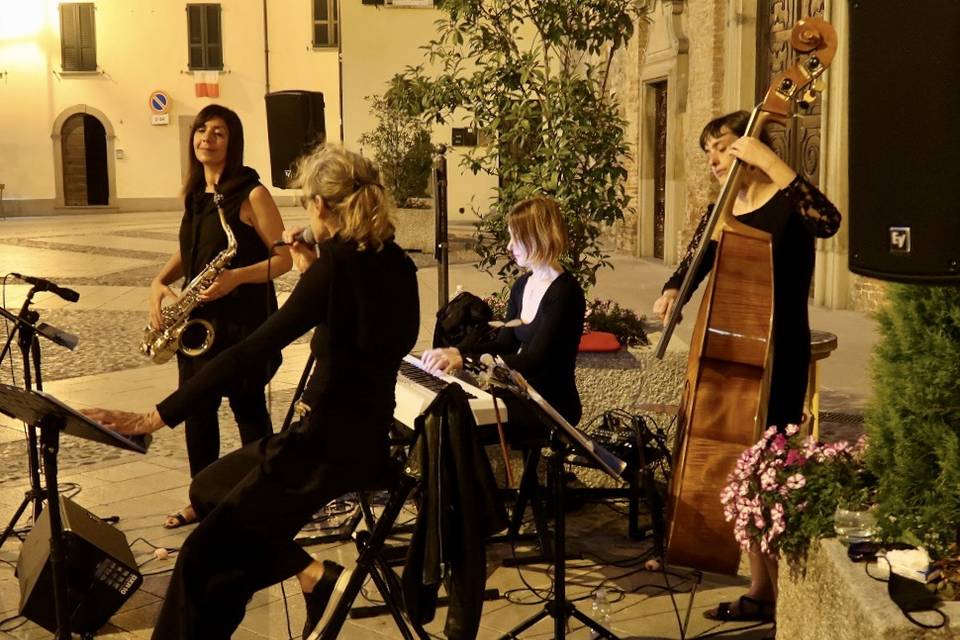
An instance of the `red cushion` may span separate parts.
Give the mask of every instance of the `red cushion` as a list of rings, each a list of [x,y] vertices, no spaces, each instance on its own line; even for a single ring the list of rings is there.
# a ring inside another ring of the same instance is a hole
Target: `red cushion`
[[[621,345],[614,334],[607,332],[592,331],[582,335],[579,345],[579,352],[612,352],[620,349]]]

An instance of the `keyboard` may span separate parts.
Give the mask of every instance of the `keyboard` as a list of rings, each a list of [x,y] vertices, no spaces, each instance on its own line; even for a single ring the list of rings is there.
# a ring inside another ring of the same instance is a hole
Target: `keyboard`
[[[493,405],[493,397],[487,392],[460,378],[445,374],[435,375],[424,370],[418,357],[407,354],[401,363],[395,388],[396,402],[394,413],[394,419],[408,427],[413,428],[415,419],[421,415],[440,390],[450,383],[458,384],[463,388],[467,395],[472,413],[478,426],[496,424],[496,415]],[[506,408],[502,401],[497,401],[501,419],[505,423],[507,419]]]

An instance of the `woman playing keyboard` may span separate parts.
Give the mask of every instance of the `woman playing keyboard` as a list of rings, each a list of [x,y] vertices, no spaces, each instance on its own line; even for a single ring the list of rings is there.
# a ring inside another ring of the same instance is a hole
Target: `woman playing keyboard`
[[[530,385],[573,426],[581,418],[581,404],[575,381],[576,357],[584,323],[585,299],[583,291],[576,279],[560,265],[560,258],[567,249],[567,231],[557,203],[547,197],[536,197],[517,203],[507,215],[509,238],[508,249],[519,267],[528,271],[513,284],[508,302],[506,319],[521,321],[501,328],[495,340],[477,345],[464,355],[454,347],[430,349],[420,357],[426,369],[435,373],[447,373],[463,367],[463,355],[476,356],[487,353],[501,356],[507,365],[521,373]],[[544,435],[538,419],[508,401],[511,440],[524,440]]]

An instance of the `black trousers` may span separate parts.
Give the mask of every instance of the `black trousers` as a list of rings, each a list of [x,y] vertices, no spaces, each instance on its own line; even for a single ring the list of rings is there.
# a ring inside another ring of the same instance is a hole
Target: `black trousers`
[[[184,422],[186,445],[191,477],[195,476],[220,457],[220,437],[218,413],[222,397],[210,397],[197,405],[193,413]],[[226,395],[235,418],[242,444],[247,445],[272,434],[272,421],[267,407],[264,386],[259,380],[245,379],[235,385]],[[179,380],[180,385],[195,375],[201,374],[203,366],[209,358],[191,358],[178,354]]]
[[[325,503],[347,492],[372,488],[383,483],[383,475],[362,464],[327,464],[317,461],[309,448],[300,447],[289,431],[246,446],[216,461],[195,477],[191,485],[190,498],[202,519],[181,547],[162,608],[152,638],[162,640],[200,639],[209,640],[229,639],[243,619],[246,603],[255,592],[297,574],[312,562],[312,557],[294,542],[294,536]],[[274,471],[269,459],[282,448],[282,464]]]

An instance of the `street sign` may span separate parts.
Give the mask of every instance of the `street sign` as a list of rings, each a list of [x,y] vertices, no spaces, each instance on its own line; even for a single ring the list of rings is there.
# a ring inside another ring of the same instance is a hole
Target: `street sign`
[[[170,110],[171,100],[169,96],[165,91],[159,90],[155,90],[150,95],[148,102],[148,106],[153,114],[161,115],[168,114]]]

